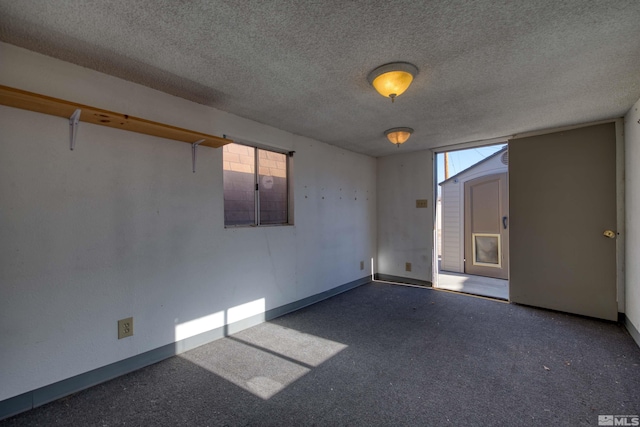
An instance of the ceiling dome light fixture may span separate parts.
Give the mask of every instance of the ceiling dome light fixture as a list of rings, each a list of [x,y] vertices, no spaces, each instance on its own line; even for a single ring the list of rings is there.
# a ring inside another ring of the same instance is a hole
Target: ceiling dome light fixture
[[[395,98],[405,92],[411,83],[413,79],[418,73],[418,68],[412,64],[405,62],[397,62],[383,65],[370,72],[368,76],[368,81],[382,96],[391,98],[393,103]]]
[[[399,127],[393,128],[388,130],[384,132],[385,135],[391,143],[396,144],[398,147],[409,139],[414,130],[408,127]]]

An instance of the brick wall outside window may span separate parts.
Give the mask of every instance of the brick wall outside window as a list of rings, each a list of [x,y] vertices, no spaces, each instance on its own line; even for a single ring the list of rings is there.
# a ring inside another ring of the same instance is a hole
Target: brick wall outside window
[[[224,145],[223,153],[224,204],[225,208],[225,225],[243,225],[286,224],[288,220],[287,156],[284,154],[237,144]],[[255,159],[256,149],[258,154],[258,174],[256,177],[256,168]],[[259,199],[260,210],[256,219],[255,207]],[[256,196],[256,178],[258,183],[258,193]]]

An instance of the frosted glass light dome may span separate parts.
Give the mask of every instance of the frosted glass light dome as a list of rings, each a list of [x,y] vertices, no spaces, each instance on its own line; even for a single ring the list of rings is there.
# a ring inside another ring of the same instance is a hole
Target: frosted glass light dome
[[[368,79],[369,83],[375,88],[378,93],[385,97],[391,98],[392,102],[396,99],[395,98],[405,92],[412,82],[418,71],[417,67],[409,63],[401,62],[396,63],[386,64],[375,69],[369,74]]]
[[[385,131],[385,135],[391,143],[395,144],[398,146],[403,143],[407,141],[413,132],[413,128],[403,127],[399,127],[397,128],[393,128]]]

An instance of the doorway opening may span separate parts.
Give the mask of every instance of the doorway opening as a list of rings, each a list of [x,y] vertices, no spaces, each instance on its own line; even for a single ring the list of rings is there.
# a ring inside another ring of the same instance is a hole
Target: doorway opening
[[[436,152],[435,161],[436,227],[435,234],[435,246],[436,261],[434,270],[433,287],[441,289],[509,301],[509,244],[508,179],[508,147],[506,143],[492,145],[449,151]]]

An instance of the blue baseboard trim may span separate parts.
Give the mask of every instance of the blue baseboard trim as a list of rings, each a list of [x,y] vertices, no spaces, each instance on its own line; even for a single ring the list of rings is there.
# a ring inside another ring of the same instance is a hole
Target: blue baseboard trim
[[[360,286],[371,282],[371,276],[367,276],[362,278],[312,296],[267,311],[266,316],[266,320],[270,320],[313,304],[332,297]]]
[[[623,314],[621,314],[622,319],[621,319],[627,330],[638,346],[640,347],[640,333],[627,317]]]
[[[29,392],[1,401],[0,402],[0,420],[10,417],[29,410],[33,408],[33,392]]]
[[[2,420],[80,391],[134,371],[240,331],[316,303],[370,282],[372,278],[368,276],[320,293],[273,309],[268,310],[264,313],[188,338],[146,352],[40,388],[0,401],[0,420]]]
[[[415,279],[391,275],[376,273],[374,277],[376,280],[392,282],[404,284],[409,284],[419,286],[428,287],[432,287],[432,282]]]

